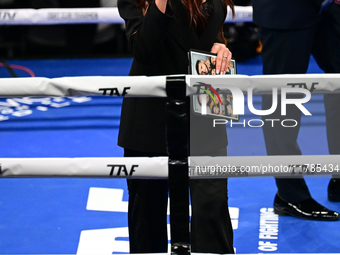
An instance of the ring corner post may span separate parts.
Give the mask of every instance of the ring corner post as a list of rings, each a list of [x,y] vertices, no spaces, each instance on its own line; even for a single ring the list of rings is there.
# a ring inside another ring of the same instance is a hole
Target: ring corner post
[[[171,244],[171,255],[190,255],[189,207],[189,187],[188,164],[189,133],[188,130],[188,111],[186,93],[186,88],[185,75],[181,76],[173,76],[167,77],[166,82],[167,102],[166,107],[167,129],[166,127],[167,137],[167,147],[169,159],[169,185],[170,207],[170,222]]]

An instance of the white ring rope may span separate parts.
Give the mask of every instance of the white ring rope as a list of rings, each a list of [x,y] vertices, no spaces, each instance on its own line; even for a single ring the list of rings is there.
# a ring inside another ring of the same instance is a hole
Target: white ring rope
[[[0,25],[41,25],[64,24],[91,24],[102,23],[123,24],[124,20],[119,15],[117,7],[102,7],[100,8],[71,8],[31,9],[0,9]],[[242,7],[244,6],[235,6],[235,20],[232,20],[232,15],[229,8],[226,22],[252,22],[252,7],[250,6]]]
[[[45,78],[32,77],[26,78],[0,78],[0,97],[35,96],[80,96],[94,94],[118,96],[166,97],[166,76],[155,76],[151,77],[141,76],[119,76],[115,77],[105,76],[85,76],[81,77]],[[197,93],[197,88],[194,87],[196,84],[202,82],[210,85],[216,89],[226,89],[239,88],[244,94],[250,91],[254,94],[271,94],[274,87],[279,88],[290,88],[294,89],[303,88],[307,89],[314,94],[336,93],[340,93],[340,74],[298,74],[296,75],[265,75],[249,76],[245,75],[213,76],[186,75],[187,89],[187,95],[192,95]]]
[[[145,178],[167,178],[168,162],[168,157],[156,157],[152,158],[142,157],[135,158],[131,157],[109,158],[105,157],[101,158],[90,158],[82,157],[80,158],[0,158],[0,163],[1,175],[5,177],[16,176],[78,176],[87,177],[91,176],[104,177],[126,178],[130,177]]]
[[[95,94],[118,96],[129,95],[133,96],[158,97],[166,97],[165,85],[166,83],[166,76],[155,76],[151,77],[141,76],[123,76],[119,77],[101,76],[94,76],[88,77],[85,76],[81,77],[74,77],[52,78],[53,79],[33,77],[23,78],[0,78],[0,97],[34,96],[79,96]]]
[[[256,75],[252,76],[242,75],[231,75],[223,76],[219,75],[213,76],[191,75],[186,75],[186,83],[189,85],[187,95],[192,95],[198,92],[194,86],[200,83],[205,83],[210,85],[216,89],[218,88],[222,90],[227,89],[237,88],[246,93],[250,91],[254,94],[272,94],[274,88],[303,88],[308,90],[314,94],[340,93],[340,74],[282,74],[278,75]]]
[[[100,177],[123,178],[168,178],[168,157],[130,157],[126,158],[122,157],[114,158],[87,158],[0,158],[0,176],[5,177],[14,177],[18,176],[37,177],[45,176],[54,177],[58,176],[79,177]],[[189,177],[193,179],[202,178],[251,177],[267,177],[271,176],[280,177],[294,177],[304,175],[340,175],[340,155],[318,155],[300,156],[281,156],[213,157],[189,157]]]
[[[156,158],[26,158],[22,159],[16,158],[0,158],[0,176],[93,176],[133,178],[167,178],[168,170],[168,158],[164,157]],[[0,79],[0,96],[4,97],[13,96],[74,96],[92,94],[103,94],[115,96],[121,96],[166,97],[166,76],[148,77],[144,76],[100,77],[94,76],[92,77],[67,77],[50,79],[46,78],[6,78]],[[268,156],[236,157],[190,157],[189,162],[189,174],[191,178],[247,176],[285,176],[329,174],[339,174],[340,156],[320,155],[313,156]],[[247,92],[250,87],[254,94],[261,94],[272,93],[272,87],[282,88],[289,87],[308,89],[314,93],[322,94],[333,92],[340,93],[340,74],[301,74],[297,75],[285,75],[249,76],[243,75],[221,76],[197,76],[186,75],[187,95],[196,94],[198,89],[193,86],[198,83],[206,83],[215,88],[226,89],[238,88],[243,92]]]
[[[189,157],[189,175],[191,178],[228,177],[252,177],[259,176],[266,177],[270,176],[281,177],[295,177],[303,175],[324,175],[329,174],[340,175],[340,155],[290,155],[286,156],[250,156],[218,157]]]

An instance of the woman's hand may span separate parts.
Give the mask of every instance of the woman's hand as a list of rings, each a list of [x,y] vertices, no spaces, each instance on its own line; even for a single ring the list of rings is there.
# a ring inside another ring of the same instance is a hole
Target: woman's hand
[[[226,44],[218,43],[214,43],[213,47],[211,48],[211,52],[217,54],[216,63],[216,74],[224,74],[229,71],[230,63],[232,55],[232,54],[229,49],[224,45]]]

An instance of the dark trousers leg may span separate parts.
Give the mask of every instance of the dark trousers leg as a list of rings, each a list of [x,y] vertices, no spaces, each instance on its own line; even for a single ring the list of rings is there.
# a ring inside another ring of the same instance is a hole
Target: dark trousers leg
[[[227,180],[223,179],[210,180],[206,179],[202,180],[190,180],[190,189],[192,209],[191,230],[191,243],[193,252],[225,253],[234,253],[233,246],[233,232],[228,207]],[[136,180],[132,179],[128,180],[129,198],[128,220],[129,224],[130,253],[147,253],[166,252],[167,248],[167,230],[166,226],[167,220],[166,216],[168,195],[168,184],[167,180]],[[128,157],[147,156],[163,156],[147,153],[136,152],[129,150],[125,150],[124,156]],[[212,155],[217,156],[226,156],[226,149],[223,148]]]
[[[208,253],[217,253],[221,254],[230,253],[234,253],[233,244],[233,232],[228,207],[227,179],[206,179],[198,180],[192,179],[190,182],[190,189],[192,209],[191,228],[191,243],[193,252]],[[226,156],[226,149],[223,149],[209,156]],[[199,156],[196,153],[195,156]]]
[[[275,30],[262,28],[261,33],[261,39],[263,46],[262,54],[263,64],[263,74],[291,74],[306,73],[308,67],[310,56],[312,49],[312,41],[314,36],[315,28],[300,30]],[[295,119],[299,124],[295,127],[284,127],[277,121],[273,128],[271,122],[264,121],[263,129],[266,147],[268,155],[300,155],[301,153],[297,140],[300,126],[301,114],[300,110],[294,106],[288,104],[286,116],[281,116],[280,100],[278,100],[278,105],[277,109],[272,115],[262,117],[265,119],[276,119],[280,120],[287,119]],[[276,178],[276,183],[278,188],[278,192],[284,199],[294,203],[310,198],[310,194],[307,186],[303,178],[296,178],[292,179],[284,178]],[[272,104],[272,96],[262,96],[262,109],[269,109]]]
[[[317,27],[316,34],[314,40],[313,55],[321,69],[326,73],[340,73],[340,5],[332,4],[321,14],[321,19]],[[340,154],[340,94],[324,94],[324,101],[326,116],[327,137],[329,152],[331,154]],[[340,175],[334,175],[333,178],[339,179]]]
[[[209,253],[217,253],[221,254],[230,253],[234,253],[233,246],[233,232],[228,208],[227,185],[227,179],[207,179],[203,180],[190,180],[190,185],[192,204],[191,235],[192,252]]]
[[[340,154],[340,94],[331,94],[329,95],[324,95],[324,101],[326,112],[326,120],[327,132],[327,136],[329,151],[330,154]]]
[[[313,55],[321,69],[326,73],[340,73],[340,5],[335,4],[331,4],[327,10],[322,13],[321,19],[317,27],[314,40]],[[324,100],[326,115],[327,136],[329,149],[329,154],[340,154],[340,94],[324,94]]]
[[[167,252],[168,241],[167,232],[167,214],[168,192],[168,180],[162,180],[129,179],[131,180],[127,180],[129,195],[128,218],[129,233],[130,249],[130,253],[158,253]],[[151,153],[145,153],[128,150],[125,149],[124,157],[131,157],[162,156]]]

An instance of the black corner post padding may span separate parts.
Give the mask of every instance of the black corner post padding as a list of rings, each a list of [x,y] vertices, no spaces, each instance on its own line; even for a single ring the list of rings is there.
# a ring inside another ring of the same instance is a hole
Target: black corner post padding
[[[172,76],[167,78],[166,82],[167,102],[166,107],[167,113],[167,147],[169,159],[169,181],[170,209],[170,222],[171,244],[171,254],[178,255],[190,254],[189,214],[189,187],[188,164],[189,138],[189,134],[188,129],[189,125],[188,121],[189,117],[188,107],[186,101],[186,87],[185,76]]]

